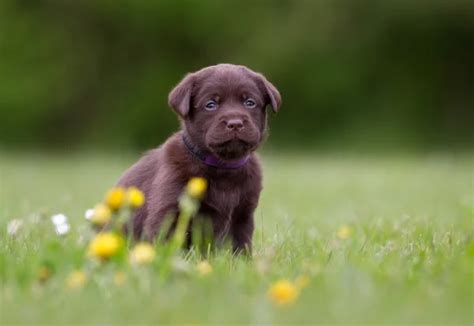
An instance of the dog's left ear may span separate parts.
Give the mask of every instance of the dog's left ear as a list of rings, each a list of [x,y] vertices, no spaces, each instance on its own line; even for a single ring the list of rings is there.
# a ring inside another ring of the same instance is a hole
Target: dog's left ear
[[[261,74],[257,73],[257,77],[259,81],[263,84],[263,87],[266,93],[266,96],[268,96],[269,102],[271,104],[273,112],[277,113],[281,105],[281,96],[279,92],[275,86],[271,83]]]
[[[175,110],[175,111],[180,117],[185,118],[188,114],[190,109],[191,101],[191,97],[194,79],[194,74],[187,74],[183,79],[170,93],[168,97],[168,102],[169,106]]]

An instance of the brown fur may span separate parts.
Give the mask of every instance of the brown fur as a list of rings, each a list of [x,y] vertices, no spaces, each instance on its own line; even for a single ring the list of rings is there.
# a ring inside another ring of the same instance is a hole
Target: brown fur
[[[258,158],[254,151],[264,140],[266,133],[266,105],[271,105],[274,111],[278,110],[281,101],[278,90],[261,75],[241,66],[223,64],[205,68],[197,72],[189,74],[170,93],[169,104],[178,114],[181,120],[182,130],[174,134],[160,147],[150,151],[124,173],[117,185],[126,187],[135,186],[145,192],[146,204],[136,212],[133,218],[133,231],[136,237],[154,238],[158,232],[166,214],[178,210],[177,201],[190,177],[199,176],[206,178],[209,183],[208,192],[201,205],[199,215],[210,217],[215,239],[221,241],[228,239],[232,241],[234,250],[250,250],[254,226],[253,213],[257,206],[262,185],[262,173]],[[192,154],[185,146],[182,140],[182,133],[186,133],[195,146],[205,153],[211,153],[225,161],[233,161],[250,154],[250,160],[243,166],[237,169],[224,169],[207,166]],[[218,108],[212,111],[205,110],[206,103],[210,100],[215,100]],[[241,129],[230,129],[230,121],[239,121]],[[254,108],[247,107],[249,97],[257,104]]]

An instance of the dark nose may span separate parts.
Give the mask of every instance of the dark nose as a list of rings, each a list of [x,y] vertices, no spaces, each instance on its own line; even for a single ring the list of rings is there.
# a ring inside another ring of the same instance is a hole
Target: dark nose
[[[237,131],[241,130],[244,127],[243,122],[241,119],[231,119],[227,121],[226,125],[229,130],[233,130]]]

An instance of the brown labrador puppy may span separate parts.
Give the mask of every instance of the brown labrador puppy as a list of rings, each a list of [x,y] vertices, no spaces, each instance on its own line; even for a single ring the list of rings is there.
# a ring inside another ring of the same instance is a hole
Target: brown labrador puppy
[[[235,251],[251,250],[252,236],[254,228],[253,213],[257,205],[262,187],[262,173],[258,157],[254,152],[266,137],[266,106],[270,104],[274,112],[280,108],[281,100],[278,90],[262,75],[242,66],[227,64],[218,64],[187,75],[169,94],[169,104],[176,112],[181,120],[182,130],[171,136],[162,146],[147,153],[123,175],[117,185],[125,187],[135,186],[143,191],[146,197],[146,204],[136,211],[133,221],[133,231],[136,237],[145,237],[151,240],[156,236],[166,215],[178,211],[178,199],[190,177],[198,176],[206,178],[209,184],[207,194],[201,205],[199,215],[211,217],[214,238],[218,241],[231,240]]]

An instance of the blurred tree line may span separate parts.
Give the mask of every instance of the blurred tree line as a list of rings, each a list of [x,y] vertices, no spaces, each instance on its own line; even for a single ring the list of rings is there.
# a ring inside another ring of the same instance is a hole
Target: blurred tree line
[[[438,148],[455,146],[471,148],[473,143],[474,79],[474,2],[470,0],[437,1],[301,0],[285,1],[165,0],[1,0],[0,8],[0,145],[4,147],[29,146],[56,147],[93,145],[144,148],[157,145],[178,126],[175,115],[167,107],[167,94],[186,72],[196,70],[204,66],[224,62],[243,64],[263,73],[279,88],[283,97],[283,107],[279,114],[271,119],[271,143],[279,146],[354,147],[380,147]]]

